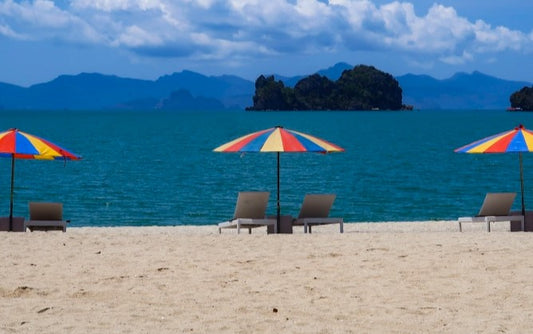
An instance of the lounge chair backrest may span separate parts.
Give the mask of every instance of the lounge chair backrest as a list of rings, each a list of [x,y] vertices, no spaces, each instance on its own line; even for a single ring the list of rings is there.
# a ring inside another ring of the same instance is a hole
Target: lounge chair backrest
[[[298,218],[327,218],[336,196],[335,194],[307,194],[304,199]]]
[[[63,207],[62,203],[38,202],[30,202],[29,204],[30,220],[41,220],[52,221],[56,220],[60,221],[63,220]]]
[[[484,200],[481,208],[479,212],[478,216],[508,216],[512,206],[512,204],[516,196],[516,193],[487,193]]]
[[[261,219],[265,218],[270,192],[239,192],[239,193],[233,219],[240,218]]]

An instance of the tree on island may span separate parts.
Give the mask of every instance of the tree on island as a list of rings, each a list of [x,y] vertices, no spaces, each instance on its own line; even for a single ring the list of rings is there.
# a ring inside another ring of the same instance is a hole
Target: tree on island
[[[286,101],[289,99],[284,96],[289,93],[290,88],[285,87],[282,81],[275,81],[274,77],[270,76],[266,78],[262,75],[255,81],[255,87],[256,93],[253,97],[253,104],[258,108],[253,110],[285,110],[289,107]],[[259,90],[260,94],[256,94]]]
[[[318,74],[314,74],[297,82],[294,88],[294,95],[299,107],[297,110],[328,110],[331,105],[334,102],[330,100],[335,91],[335,83],[330,80],[326,77]]]
[[[402,101],[402,91],[397,81],[392,75],[378,70],[372,66],[359,65],[350,70],[345,70],[338,80],[334,82],[327,78],[318,74],[314,74],[299,81],[294,88],[285,87],[282,81],[276,81],[273,76],[266,77],[262,75],[255,82],[255,94],[253,98],[254,105],[246,110],[377,110],[399,110],[403,108]]]
[[[511,108],[532,111],[533,109],[533,87],[524,87],[519,91],[515,92],[510,96]]]

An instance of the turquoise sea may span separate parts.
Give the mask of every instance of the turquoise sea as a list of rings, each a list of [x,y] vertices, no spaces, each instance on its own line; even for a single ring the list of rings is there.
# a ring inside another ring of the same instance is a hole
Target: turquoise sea
[[[453,153],[454,149],[478,139],[510,129],[520,124],[533,128],[533,113],[511,113],[503,111],[331,112],[268,112],[250,113],[241,111],[220,113],[90,112],[53,111],[47,112],[1,111],[1,130],[14,127],[47,139],[83,156],[83,160],[67,162],[26,160],[17,160],[15,171],[15,215],[28,217],[28,201],[58,201],[64,203],[65,217],[71,219],[71,226],[163,225],[215,224],[232,216],[238,191],[247,190],[266,190],[271,192],[268,212],[275,215],[276,175],[276,155],[272,153],[253,153],[244,155],[212,152],[215,147],[244,134],[278,125],[317,136],[342,146],[346,151],[338,154],[290,153],[281,154],[281,213],[296,215],[305,193],[336,193],[337,197],[331,215],[344,217],[346,221],[393,221],[455,219],[459,216],[477,213],[486,192],[513,191],[518,193],[513,208],[520,209],[519,163],[517,154],[474,155]],[[10,159],[0,159],[0,209],[6,217],[9,213]],[[524,159],[526,206],[533,206],[533,155],[525,154]]]

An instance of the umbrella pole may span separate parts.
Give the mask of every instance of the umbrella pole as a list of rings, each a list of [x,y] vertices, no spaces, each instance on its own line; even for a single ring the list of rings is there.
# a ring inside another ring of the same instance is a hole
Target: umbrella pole
[[[522,154],[523,153],[519,152],[519,157],[520,173],[521,191],[521,196],[522,214],[525,220],[525,209],[524,190],[523,169],[523,163]]]
[[[11,171],[11,182],[10,201],[10,206],[9,225],[9,231],[11,231],[13,226],[12,227],[13,217],[13,211],[14,191],[14,177],[15,159],[14,154],[12,154]]]
[[[280,233],[280,210],[281,212],[280,207],[280,152],[277,152],[277,232]]]

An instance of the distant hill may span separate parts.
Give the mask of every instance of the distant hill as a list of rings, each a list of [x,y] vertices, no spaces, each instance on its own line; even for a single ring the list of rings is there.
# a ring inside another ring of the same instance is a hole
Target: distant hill
[[[188,102],[182,104],[175,102],[176,95],[170,105],[175,105],[177,110],[188,110],[184,107],[180,109],[177,106],[190,104],[191,98],[195,99],[201,108],[203,101],[208,104],[204,107],[222,106],[222,108],[236,108],[243,109],[252,103],[252,97],[254,90],[253,82],[234,76],[227,75],[221,76],[206,76],[190,71],[183,71],[175,74],[163,76],[154,81],[147,80],[133,79],[95,73],[83,73],[76,75],[63,75],[49,82],[33,85],[27,88],[0,83],[0,109],[38,109],[45,110],[56,109],[79,110],[128,109],[157,109],[165,100],[169,100],[174,92],[186,90],[191,95],[181,94]]]
[[[252,97],[255,91],[254,82],[233,75],[209,76],[189,71],[183,71],[160,77],[156,80],[142,80],[95,73],[83,73],[76,75],[62,75],[48,82],[36,84],[27,88],[0,82],[0,109],[23,109],[46,110],[55,109],[82,110],[131,109],[143,110],[158,109],[180,111],[195,107],[200,110],[213,109],[244,109],[253,105]],[[408,74],[396,77],[403,91],[403,104],[413,105],[417,109],[504,109],[510,105],[509,99],[512,93],[532,84],[528,82],[504,80],[477,72],[470,73],[459,73],[447,79],[440,80],[429,76]],[[334,66],[315,72],[334,81],[340,78],[343,71],[354,68],[346,63],[338,63]],[[293,87],[297,82],[313,73],[299,76],[287,77],[273,74],[276,80],[281,80],[288,87]]]
[[[226,107],[218,100],[213,98],[198,97],[194,97],[189,91],[182,89],[172,92],[169,98],[164,99],[157,105],[157,109],[173,111],[174,110],[187,110],[191,111],[214,110],[222,110]]]
[[[157,87],[162,87],[166,97],[173,91],[180,90],[186,90],[190,92],[192,96],[196,97],[211,98],[219,100],[225,107],[232,107],[236,106],[242,109],[252,103],[252,98],[254,91],[253,82],[233,75],[211,76],[207,76],[191,71],[183,71],[175,74],[160,77],[155,83]]]
[[[11,99],[15,98],[22,95],[24,90],[24,88],[18,86],[5,83],[0,83],[0,110],[2,109],[9,104]],[[15,105],[18,101],[15,100]]]
[[[447,79],[440,80],[427,75],[420,75],[408,74],[395,77],[398,81],[403,92],[403,104],[412,105],[417,109],[478,109],[482,110],[499,109],[506,109],[510,104],[510,97],[512,93],[526,86],[532,86],[530,82],[502,80],[476,71],[470,74],[466,73],[458,73]],[[335,66],[316,72],[333,80],[337,80],[344,70],[348,70],[353,67],[346,63],[339,63]],[[277,80],[281,80],[287,86],[292,87],[305,76],[286,77],[274,75]]]
[[[418,109],[504,109],[510,105],[510,97],[513,92],[525,86],[531,86],[531,83],[519,81],[509,81],[486,75],[476,71],[470,74],[464,73],[458,73],[447,79],[439,80],[426,75],[417,75],[409,74],[397,77],[396,78],[403,90],[403,103],[413,105]]]
[[[343,62],[336,64],[333,66],[323,70],[320,70],[315,73],[310,74],[318,74],[324,76],[333,81],[335,81],[341,77],[343,71],[347,70],[351,70],[355,67]],[[283,81],[285,86],[294,88],[294,86],[301,80],[308,76],[306,75],[302,75],[298,76],[288,77],[283,76],[274,74],[274,79]]]

